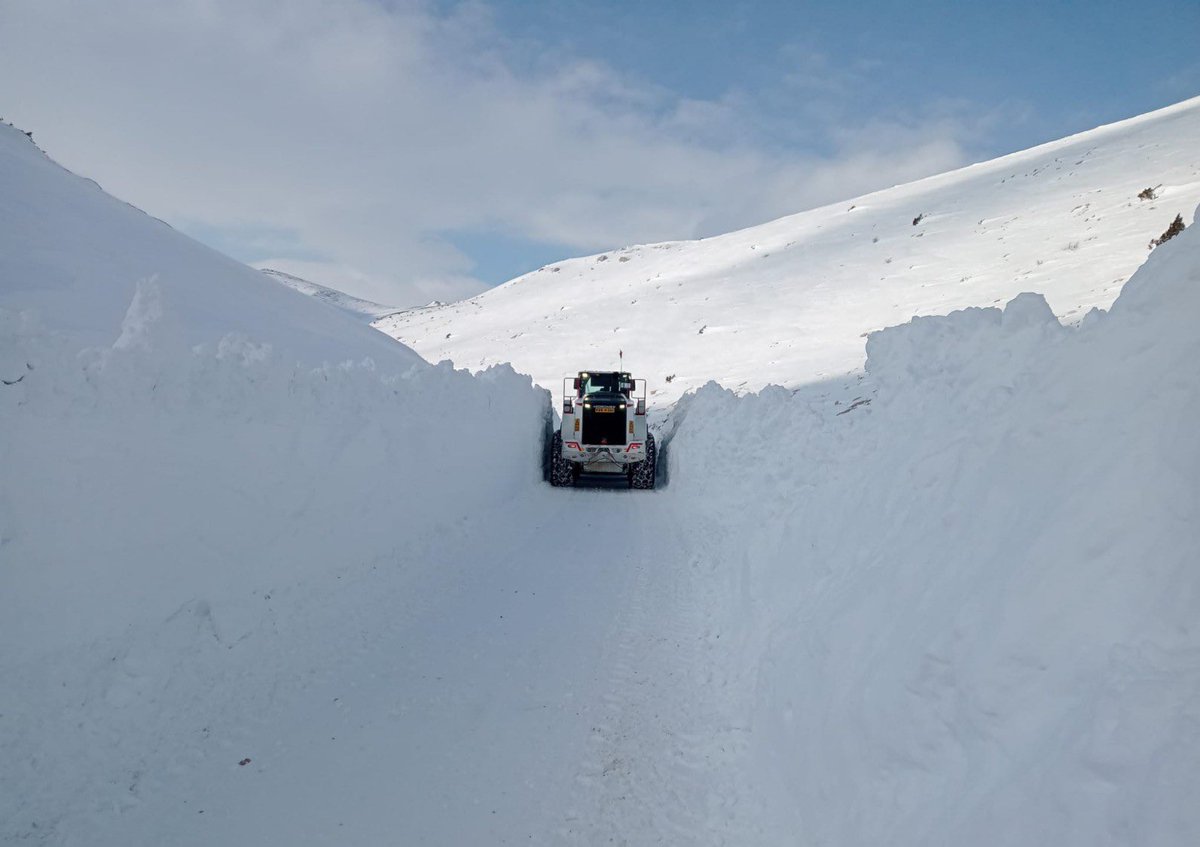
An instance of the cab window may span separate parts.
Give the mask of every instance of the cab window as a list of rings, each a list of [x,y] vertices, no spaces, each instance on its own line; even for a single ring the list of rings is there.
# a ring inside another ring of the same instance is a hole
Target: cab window
[[[597,393],[619,393],[619,376],[616,374],[590,374],[583,382],[583,394],[585,396]]]

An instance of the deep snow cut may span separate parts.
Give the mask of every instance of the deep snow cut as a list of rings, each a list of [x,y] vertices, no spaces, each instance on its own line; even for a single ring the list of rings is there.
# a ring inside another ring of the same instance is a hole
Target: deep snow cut
[[[810,371],[751,395],[709,384],[664,412],[670,485],[649,493],[552,489],[539,478],[547,395],[507,366],[472,374],[426,363],[356,320],[201,248],[50,164],[17,132],[0,130],[0,378],[0,840],[46,844],[598,844],[1194,844],[1200,836],[1192,795],[1200,682],[1197,585],[1200,360],[1200,235],[1193,226],[1153,251],[1113,306],[1064,325],[1036,292],[874,332],[865,340],[866,367],[835,406]],[[1196,112],[1190,104],[1152,120],[1157,145],[1181,147]],[[987,192],[947,177],[944,200],[963,209]],[[1130,147],[1130,134],[1116,131],[1090,155],[1101,162]],[[909,287],[896,289],[904,318],[925,308]],[[1074,264],[1047,285],[1060,293],[1081,285]],[[1134,264],[1132,247],[1119,240],[1109,255]]]

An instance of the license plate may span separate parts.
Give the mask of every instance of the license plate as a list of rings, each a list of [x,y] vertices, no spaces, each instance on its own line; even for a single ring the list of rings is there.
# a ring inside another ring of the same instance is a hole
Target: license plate
[[[604,407],[596,406],[592,409],[597,413],[612,413],[615,411],[614,407]]]

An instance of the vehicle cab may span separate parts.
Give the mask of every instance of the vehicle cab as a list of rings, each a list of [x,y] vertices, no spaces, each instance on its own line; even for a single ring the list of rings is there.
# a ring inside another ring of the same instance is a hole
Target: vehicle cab
[[[583,464],[583,470],[601,473],[624,473],[628,464],[642,461],[646,456],[646,442],[647,438],[645,380],[635,380],[628,372],[596,371],[579,371],[577,377],[564,379],[561,435],[564,460]],[[638,397],[639,382],[641,391]]]

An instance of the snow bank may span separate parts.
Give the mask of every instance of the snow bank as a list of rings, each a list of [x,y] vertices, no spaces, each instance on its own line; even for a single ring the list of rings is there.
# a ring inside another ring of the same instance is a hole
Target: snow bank
[[[195,825],[194,786],[222,784],[226,756],[204,768],[203,758],[267,713],[322,674],[351,661],[357,645],[406,604],[414,604],[443,567],[461,576],[482,563],[466,556],[446,562],[447,540],[541,486],[539,441],[549,397],[505,365],[474,376],[445,364],[432,366],[399,344],[346,315],[193,242],[50,162],[21,132],[0,125],[0,687],[0,842],[128,844],[141,827],[168,824],[203,841]],[[154,790],[171,811],[133,820],[122,816]]]
[[[1193,771],[1200,754],[1200,638],[1194,624],[1200,601],[1200,501],[1197,496],[1200,456],[1193,424],[1200,414],[1195,318],[1200,314],[1200,234],[1193,229],[1153,253],[1108,313],[1095,313],[1080,328],[1063,329],[1036,295],[1020,295],[1003,309],[971,309],[878,332],[868,340],[867,403],[837,416],[781,388],[742,398],[710,385],[683,402],[670,451],[673,498],[697,511],[695,525],[720,525],[729,531],[711,536],[728,590],[714,617],[732,644],[725,673],[732,689],[749,689],[753,739],[743,766],[768,797],[769,843],[872,844],[1191,844],[1200,840]]]
[[[181,235],[52,162],[20,131],[0,124],[0,361],[1,549],[0,646],[6,658],[25,657],[110,634],[111,628],[159,620],[185,602],[207,596],[216,622],[233,634],[247,627],[235,609],[251,592],[404,547],[406,537],[507,496],[513,486],[532,484],[538,456],[528,434],[539,429],[546,396],[508,368],[493,369],[477,379],[444,365],[435,367],[361,322],[290,289]]]
[[[36,654],[110,634],[110,628],[162,619],[187,601],[209,597],[215,618],[233,639],[250,626],[237,607],[282,582],[297,582],[336,566],[402,551],[412,538],[538,482],[538,433],[547,396],[505,366],[474,377],[444,364],[389,375],[370,360],[309,368],[282,361],[270,346],[232,335],[190,350],[164,349],[152,341],[161,315],[156,285],[142,285],[113,346],[79,351],[23,316],[0,312],[0,342],[10,374],[24,378],[0,392],[3,425],[5,590],[0,596],[0,642],[7,653]]]
[[[128,784],[149,771],[158,779],[194,747],[194,736],[236,702],[243,718],[298,679],[296,674],[346,650],[347,644],[320,644],[320,632],[346,631],[320,622],[324,607],[355,615],[366,600],[339,587],[378,567],[399,573],[387,583],[396,586],[439,564],[439,541],[460,532],[464,522],[541,487],[537,438],[546,409],[547,395],[505,366],[474,377],[444,365],[388,373],[369,360],[310,368],[280,358],[270,346],[232,335],[187,350],[156,342],[165,317],[157,285],[145,282],[139,289],[114,345],[81,350],[27,316],[0,311],[0,340],[6,384],[0,390],[0,676],[0,740],[6,763],[0,774],[0,841],[31,836],[30,821],[52,840],[91,829],[104,813],[135,801]]]

